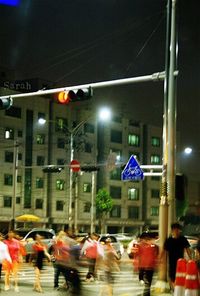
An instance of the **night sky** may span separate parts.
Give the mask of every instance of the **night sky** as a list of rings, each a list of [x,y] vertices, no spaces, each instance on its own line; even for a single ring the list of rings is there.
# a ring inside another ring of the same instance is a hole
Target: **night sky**
[[[54,82],[55,86],[67,86],[143,75],[147,75],[164,70],[165,64],[166,0],[21,0],[19,7],[9,7],[0,5],[0,34],[1,38],[0,55],[0,67],[16,70],[16,79],[39,78]],[[182,168],[192,174],[199,171],[198,165],[200,157],[200,126],[199,122],[200,108],[200,19],[199,14],[200,0],[179,0],[177,5],[179,50],[178,59],[178,67],[179,71],[177,93],[177,128],[180,133],[180,144],[179,149],[189,145],[196,151],[196,159],[188,161],[183,160]],[[95,91],[96,95],[93,100],[94,105],[107,103],[117,110],[131,114],[133,118],[148,123],[162,126],[163,100],[163,82],[149,82],[126,86],[112,87]]]

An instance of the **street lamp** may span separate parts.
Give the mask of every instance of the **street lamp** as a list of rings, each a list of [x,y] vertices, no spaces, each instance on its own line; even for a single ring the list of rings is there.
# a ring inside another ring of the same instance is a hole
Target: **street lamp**
[[[193,149],[191,147],[187,147],[184,149],[184,152],[186,155],[190,155],[192,153]]]
[[[72,129],[68,128],[69,127],[65,126],[66,132],[70,137],[70,165],[74,159],[74,138],[82,127],[86,123],[91,119],[94,118],[94,115],[88,117],[80,122]],[[68,220],[69,224],[68,225],[69,229],[72,229],[73,225],[73,217],[72,213],[73,199],[73,180],[74,172],[73,167],[70,167],[69,186],[69,191]],[[91,229],[93,233],[94,221],[94,210],[95,188],[95,172],[92,172],[92,185],[91,206]],[[108,121],[111,117],[111,112],[109,108],[105,107],[99,109],[98,116],[98,118],[102,121]],[[44,118],[39,118],[37,123],[42,124],[42,125],[46,123],[46,119]],[[77,212],[75,212],[74,227],[77,228]],[[78,189],[76,185],[75,192],[75,199],[77,200],[78,193]],[[77,204],[75,204],[75,211],[77,211]],[[77,177],[76,179],[76,184],[77,182]],[[53,122],[53,120],[50,121]],[[76,228],[75,231],[77,230]]]

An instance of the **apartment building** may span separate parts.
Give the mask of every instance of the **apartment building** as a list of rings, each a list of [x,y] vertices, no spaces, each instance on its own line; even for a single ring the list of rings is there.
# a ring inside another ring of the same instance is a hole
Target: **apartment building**
[[[13,105],[10,109],[1,111],[0,118],[0,161],[1,165],[0,178],[0,230],[8,228],[10,221],[15,219],[16,227],[23,226],[16,219],[19,215],[27,213],[35,214],[41,218],[40,226],[54,228],[56,231],[69,226],[69,206],[72,211],[71,223],[78,231],[90,231],[92,214],[95,228],[98,224],[95,213],[95,196],[98,188],[105,187],[113,199],[114,205],[112,211],[106,216],[106,232],[128,232],[135,233],[145,227],[153,227],[157,228],[158,224],[160,187],[160,177],[154,176],[146,177],[143,181],[127,182],[121,181],[121,173],[130,156],[134,155],[141,164],[161,164],[162,146],[162,132],[161,128],[146,125],[140,122],[135,122],[131,118],[121,117],[115,114],[109,123],[103,123],[99,121],[87,101],[78,104],[72,103],[66,106],[57,104],[52,98],[46,97],[33,97],[15,99]],[[73,159],[77,159],[81,166],[93,165],[100,169],[96,172],[82,172],[74,173],[70,182],[70,164],[73,150]],[[43,170],[47,165],[51,165],[62,168],[61,172],[48,173]],[[116,154],[116,166],[111,169],[107,166],[110,154]],[[12,91],[1,88],[1,95]],[[37,120],[41,118],[45,119],[45,124],[41,125]],[[73,137],[73,147],[71,143]]]

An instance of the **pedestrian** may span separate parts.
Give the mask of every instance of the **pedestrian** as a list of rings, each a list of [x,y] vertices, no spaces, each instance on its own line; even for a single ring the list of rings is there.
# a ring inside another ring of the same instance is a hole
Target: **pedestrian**
[[[168,255],[169,275],[170,286],[173,291],[174,289],[176,273],[176,267],[178,259],[183,258],[184,258],[184,252],[186,251],[187,255],[191,260],[191,254],[190,245],[188,241],[181,233],[182,228],[180,224],[178,223],[172,223],[171,228],[171,235],[165,240],[164,244],[163,249],[161,252],[160,259],[162,260],[165,253],[166,251]]]
[[[9,252],[8,247],[3,241],[4,239],[4,236],[1,232],[0,234],[0,279],[1,281],[2,266],[7,263],[9,264],[13,263],[12,262]]]
[[[54,277],[54,287],[55,289],[59,289],[59,277],[60,273],[64,276],[65,280],[65,286],[66,288],[70,288],[70,293],[73,295],[81,295],[81,283],[79,274],[76,262],[77,250],[76,248],[77,244],[75,240],[71,237],[70,238],[69,234],[61,230],[55,240],[55,242],[53,246],[53,251],[55,272]]]
[[[158,246],[153,242],[150,233],[146,232],[145,232],[141,234],[140,239],[138,243],[135,247],[135,256],[137,256],[138,260],[138,265],[139,277],[140,283],[144,284],[144,290],[143,295],[146,296],[150,296],[150,293],[152,281],[155,269],[156,269],[157,265],[159,250]]]
[[[46,245],[42,242],[42,236],[41,236],[38,234],[36,234],[35,238],[35,242],[33,246],[34,256],[35,275],[34,290],[38,292],[43,292],[40,281],[41,271],[43,267],[43,263],[45,256],[50,260],[51,258],[50,253],[49,255],[46,249]]]
[[[54,276],[54,289],[58,290],[60,289],[59,284],[59,279],[61,273],[65,279],[65,287],[68,288],[68,280],[67,276],[66,263],[69,258],[69,246],[66,242],[66,234],[64,231],[60,231],[56,237],[54,241],[54,243],[52,247],[53,252],[53,256]]]
[[[97,261],[99,275],[99,279],[104,283],[100,291],[100,292],[99,296],[105,296],[103,295],[112,296],[113,294],[113,285],[115,277],[116,272],[120,272],[119,263],[119,259],[120,259],[116,251],[112,245],[112,243],[110,237],[106,238],[105,243],[103,246],[103,257],[102,255],[98,256]]]
[[[4,242],[8,247],[9,254],[11,258],[12,262],[10,264],[9,260],[5,265],[5,291],[8,291],[10,288],[10,279],[11,275],[13,275],[14,281],[14,288],[15,292],[19,292],[18,281],[18,275],[19,265],[22,259],[21,252],[20,253],[21,249],[20,242],[15,238],[15,234],[13,230],[10,230],[7,235],[6,241],[5,239]]]
[[[96,261],[98,254],[98,243],[99,235],[95,233],[92,233],[87,236],[81,250],[80,255],[87,258],[88,270],[85,281],[90,282],[95,280],[93,279],[96,279],[95,267]]]

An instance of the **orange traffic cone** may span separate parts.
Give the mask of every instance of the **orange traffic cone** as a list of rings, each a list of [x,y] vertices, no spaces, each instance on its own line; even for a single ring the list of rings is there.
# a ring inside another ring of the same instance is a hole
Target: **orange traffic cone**
[[[178,259],[177,263],[176,272],[175,286],[174,291],[174,296],[184,296],[185,294],[185,286],[186,268],[186,260],[181,258],[182,259]]]
[[[193,260],[189,260],[187,264],[186,272],[185,289],[185,296],[198,296],[198,293],[200,288],[198,278],[198,270],[196,262]]]

